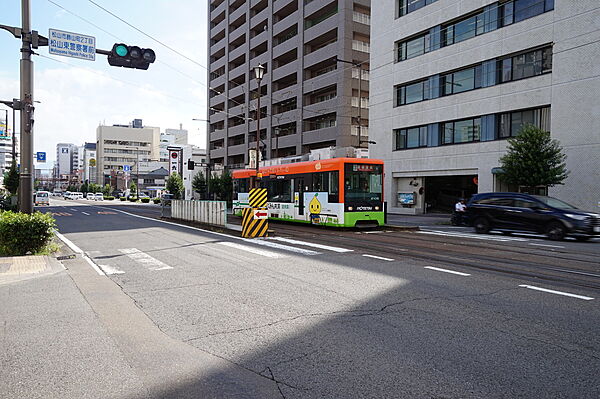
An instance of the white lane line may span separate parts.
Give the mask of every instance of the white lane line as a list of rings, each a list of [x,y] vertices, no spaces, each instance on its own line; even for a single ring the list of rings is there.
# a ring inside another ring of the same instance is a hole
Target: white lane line
[[[424,268],[436,271],[448,273],[463,276],[470,276],[470,274],[459,272],[451,270],[428,266],[424,267]]]
[[[101,275],[105,276],[105,274],[83,251],[72,242],[69,240],[63,235],[56,231],[55,233],[57,237],[73,250],[76,253],[81,254],[83,258],[87,263],[91,265],[98,274]]]
[[[73,212],[77,212],[79,210],[70,208],[68,209]]]
[[[274,240],[287,243],[292,244],[302,245],[316,248],[341,253],[349,252],[353,252],[353,250],[349,249],[342,248],[308,242],[280,237],[269,237],[268,240]]]
[[[363,233],[368,234],[379,234],[384,232],[382,231],[366,231]]]
[[[82,214],[89,216],[90,216],[90,214],[86,212],[83,212],[82,210]]]
[[[529,240],[521,238],[498,237],[492,236],[471,234],[465,233],[456,233],[437,231],[418,231],[417,233],[421,234],[425,234],[443,236],[462,238],[467,238],[485,240],[497,241],[501,242],[514,241],[519,241],[524,242]]]
[[[372,255],[367,254],[363,254],[362,256],[380,260],[389,261],[394,261],[394,259],[388,258]]]
[[[528,285],[519,285],[519,287],[527,288],[533,290],[545,292],[564,296],[573,297],[578,299],[587,300],[592,300],[595,298],[575,294],[559,291],[542,288]]]
[[[563,249],[566,247],[562,246],[554,245],[545,244],[529,243],[529,245],[535,246],[548,247],[555,248],[559,248]]]
[[[277,249],[296,253],[309,256],[312,256],[321,254],[320,252],[299,248],[289,246],[268,241],[261,239],[244,239],[246,242],[255,244],[269,247]]]
[[[172,267],[153,257],[143,252],[136,248],[127,248],[123,249],[119,249],[119,252],[123,253],[136,262],[141,264],[150,270],[156,271],[161,270],[173,269]]]
[[[285,257],[284,255],[270,251],[265,250],[253,247],[232,242],[223,241],[218,244],[222,245],[248,252],[267,257],[272,258],[281,258]]]

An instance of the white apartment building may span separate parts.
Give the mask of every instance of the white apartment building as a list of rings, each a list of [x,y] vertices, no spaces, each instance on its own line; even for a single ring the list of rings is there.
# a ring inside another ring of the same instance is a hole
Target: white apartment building
[[[188,145],[188,131],[182,128],[181,124],[179,129],[165,129],[165,131],[160,133],[160,162],[168,162],[168,154],[167,147],[174,145]]]
[[[548,189],[550,194],[584,209],[595,210],[600,204],[600,101],[600,63],[600,38],[598,31],[600,16],[600,2],[596,0],[379,0],[372,8],[370,99],[370,139],[377,143],[370,147],[371,157],[385,160],[385,197],[390,213],[422,213],[431,208],[447,209],[457,198],[479,192],[515,190],[519,188],[505,186],[497,177],[500,157],[506,152],[507,138],[515,136],[524,124],[530,123],[551,132],[552,137],[560,141],[567,156],[567,168],[572,172],[564,184]]]
[[[77,150],[77,145],[70,143],[58,143],[56,146],[56,158],[55,177],[60,178],[60,176],[64,176],[72,174],[74,170],[73,166],[74,162],[74,154]]]
[[[159,154],[160,134],[160,128],[142,126],[140,120],[135,126],[129,125],[98,126],[96,147],[97,157],[97,184],[109,184],[114,188],[121,190],[126,189],[129,182],[138,174],[143,174],[149,172],[143,168],[144,163],[148,164],[151,161],[158,161]]]

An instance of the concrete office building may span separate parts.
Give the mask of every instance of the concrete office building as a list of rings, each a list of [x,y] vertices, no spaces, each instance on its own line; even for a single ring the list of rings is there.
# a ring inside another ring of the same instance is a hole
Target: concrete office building
[[[98,126],[96,147],[97,157],[97,184],[110,184],[114,189],[125,190],[135,175],[150,172],[142,166],[151,161],[158,161],[160,132],[160,128],[142,126],[141,121],[137,120],[130,125]],[[127,166],[130,171],[125,171]]]
[[[96,143],[85,143],[83,147],[83,177],[84,181],[89,181],[87,182],[97,184],[97,164],[96,147]]]
[[[497,176],[500,157],[506,152],[507,138],[515,136],[524,124],[530,123],[551,132],[552,137],[559,140],[567,155],[567,166],[571,173],[565,184],[549,189],[550,194],[585,209],[597,210],[600,199],[600,102],[600,65],[592,60],[600,59],[600,37],[597,31],[600,18],[600,3],[596,0],[511,0],[507,1],[455,0],[379,0],[372,10],[371,81],[371,138],[378,144],[371,146],[371,157],[386,161],[385,190],[389,211],[400,213],[424,213],[429,207],[448,208],[458,197],[480,192],[518,190],[502,183]]]
[[[67,176],[72,175],[74,170],[73,166],[74,154],[77,150],[77,146],[75,144],[67,143],[60,143],[56,145],[56,158],[55,177],[59,178],[62,176]]]
[[[256,1],[232,0],[210,0],[209,5],[209,123],[208,142],[209,157],[212,163],[232,168],[244,167],[249,161],[248,149],[255,149],[257,133],[257,97],[260,92],[260,125],[261,151],[264,159],[305,154],[316,148],[358,146],[358,126],[362,126],[362,139],[368,138],[368,72],[370,24],[370,0],[260,0]],[[252,69],[260,64],[265,67],[265,73],[259,88]],[[359,68],[337,61],[333,58],[363,64],[362,82],[359,81]],[[359,103],[363,109],[359,112]]]

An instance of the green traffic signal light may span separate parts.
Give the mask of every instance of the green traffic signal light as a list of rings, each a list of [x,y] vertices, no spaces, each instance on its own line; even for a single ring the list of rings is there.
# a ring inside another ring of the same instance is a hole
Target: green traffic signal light
[[[116,54],[122,57],[128,56],[127,55],[129,51],[127,46],[122,44],[115,46],[115,50]]]

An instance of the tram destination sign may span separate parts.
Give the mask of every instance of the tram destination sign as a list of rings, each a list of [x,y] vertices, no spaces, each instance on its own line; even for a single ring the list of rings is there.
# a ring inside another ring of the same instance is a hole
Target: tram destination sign
[[[53,29],[49,29],[48,41],[49,51],[50,54],[93,61],[95,61],[96,47],[96,42],[95,37],[64,31]]]

